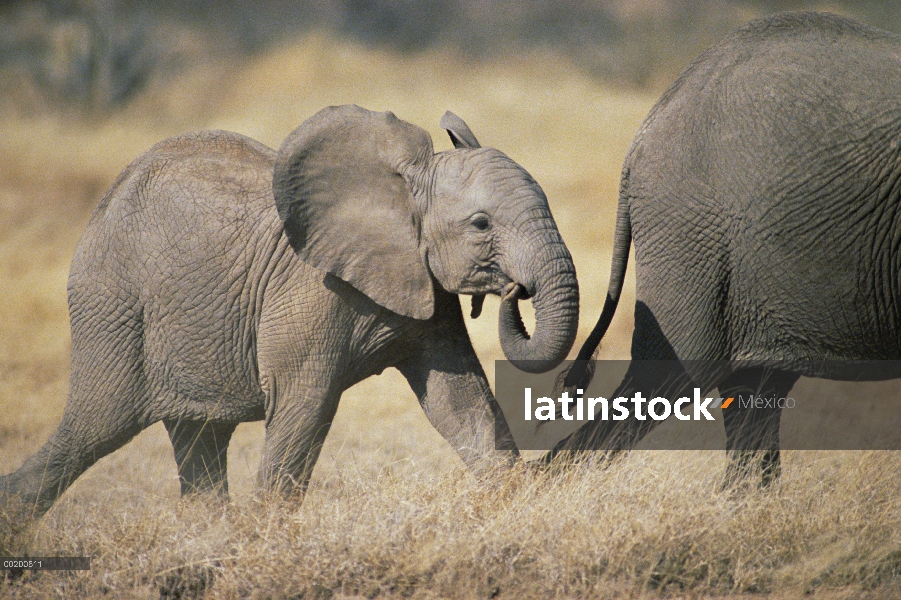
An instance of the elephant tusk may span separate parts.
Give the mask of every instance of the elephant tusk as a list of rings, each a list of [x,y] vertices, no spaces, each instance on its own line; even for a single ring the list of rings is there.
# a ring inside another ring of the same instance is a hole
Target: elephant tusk
[[[483,305],[485,298],[485,294],[476,294],[471,297],[471,318],[475,319],[479,317],[482,311]]]

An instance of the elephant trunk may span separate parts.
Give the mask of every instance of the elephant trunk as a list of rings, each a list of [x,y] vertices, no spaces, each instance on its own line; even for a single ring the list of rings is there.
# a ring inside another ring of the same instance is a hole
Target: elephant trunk
[[[541,266],[533,278],[534,284],[530,286],[526,277],[511,277],[514,282],[506,287],[499,315],[499,335],[502,348],[506,358],[520,370],[532,373],[542,373],[553,369],[565,359],[575,340],[578,325],[579,295],[574,265],[569,254],[561,240],[558,244],[552,244],[539,262]],[[533,335],[529,335],[522,321],[518,304],[519,298],[532,297],[536,323]]]

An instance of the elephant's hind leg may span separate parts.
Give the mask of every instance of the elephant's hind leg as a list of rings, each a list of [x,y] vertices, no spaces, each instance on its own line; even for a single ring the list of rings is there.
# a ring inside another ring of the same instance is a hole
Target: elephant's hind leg
[[[770,369],[751,368],[739,370],[730,375],[719,387],[721,396],[735,398],[728,408],[723,410],[724,425],[726,432],[727,450],[731,455],[724,483],[725,487],[744,481],[759,469],[762,486],[766,486],[779,477],[781,470],[780,463],[779,434],[781,410],[777,405],[756,407],[747,400],[751,397],[763,398],[764,405],[768,399],[785,397],[800,376],[795,373]]]
[[[218,423],[207,421],[177,420],[164,420],[174,451],[180,479],[182,495],[198,492],[214,492],[227,496],[228,491],[227,474],[227,448],[237,423]]]
[[[110,315],[87,314],[83,311],[73,310],[72,362],[69,395],[60,425],[47,442],[15,472],[0,479],[0,496],[8,495],[11,501],[20,503],[27,516],[37,517],[47,511],[77,477],[104,456],[121,447],[148,425],[144,412],[147,402],[146,382],[143,373],[142,330],[139,315],[130,314],[126,308],[120,308],[119,313]],[[115,304],[116,298],[94,297],[94,301]]]

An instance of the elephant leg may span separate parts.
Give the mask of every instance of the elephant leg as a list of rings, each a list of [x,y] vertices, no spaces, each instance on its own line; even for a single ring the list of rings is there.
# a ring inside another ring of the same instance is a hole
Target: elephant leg
[[[409,356],[397,365],[418,398],[422,409],[432,425],[452,447],[467,466],[475,472],[486,472],[496,467],[507,468],[513,465],[519,454],[505,418],[491,391],[489,383],[468,336],[458,298],[446,293],[436,293],[436,309],[434,318],[415,333],[411,345],[407,350]]]
[[[236,427],[237,423],[217,423],[205,421],[182,420],[163,420],[174,448],[175,458],[177,463],[182,495],[198,492],[216,492],[227,498],[228,491],[227,472],[227,449],[232,434]]]
[[[295,393],[279,394],[279,398],[274,401],[276,407],[266,422],[266,436],[258,481],[259,489],[287,497],[304,494],[313,470],[337,409],[341,394],[322,390],[306,389]]]
[[[69,396],[60,425],[47,442],[14,473],[0,479],[0,494],[20,504],[19,510],[24,511],[23,516],[38,517],[48,510],[78,476],[104,456],[123,446],[148,425],[143,411],[147,404],[146,384],[143,374],[139,323],[109,325],[105,320],[79,319],[80,314],[73,312],[72,363]]]
[[[767,399],[785,397],[800,376],[792,372],[760,368],[749,368],[736,370],[719,387],[721,396],[735,398],[728,408],[723,410],[727,450],[731,455],[724,484],[724,488],[743,481],[760,469],[761,486],[766,486],[779,477],[781,470],[780,463],[779,434],[781,407],[775,406],[758,408],[741,402],[752,396]]]

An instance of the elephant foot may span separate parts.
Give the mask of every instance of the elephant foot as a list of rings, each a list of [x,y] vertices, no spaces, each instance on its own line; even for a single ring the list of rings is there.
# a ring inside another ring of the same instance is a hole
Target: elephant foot
[[[606,468],[615,462],[615,460],[626,453],[621,450],[575,450],[558,447],[546,453],[543,457],[526,463],[528,468],[537,472],[546,472],[569,469],[579,467]]]
[[[8,549],[11,539],[38,519],[41,513],[35,510],[34,503],[25,501],[21,496],[11,490],[9,483],[9,476],[0,477],[0,551]]]

